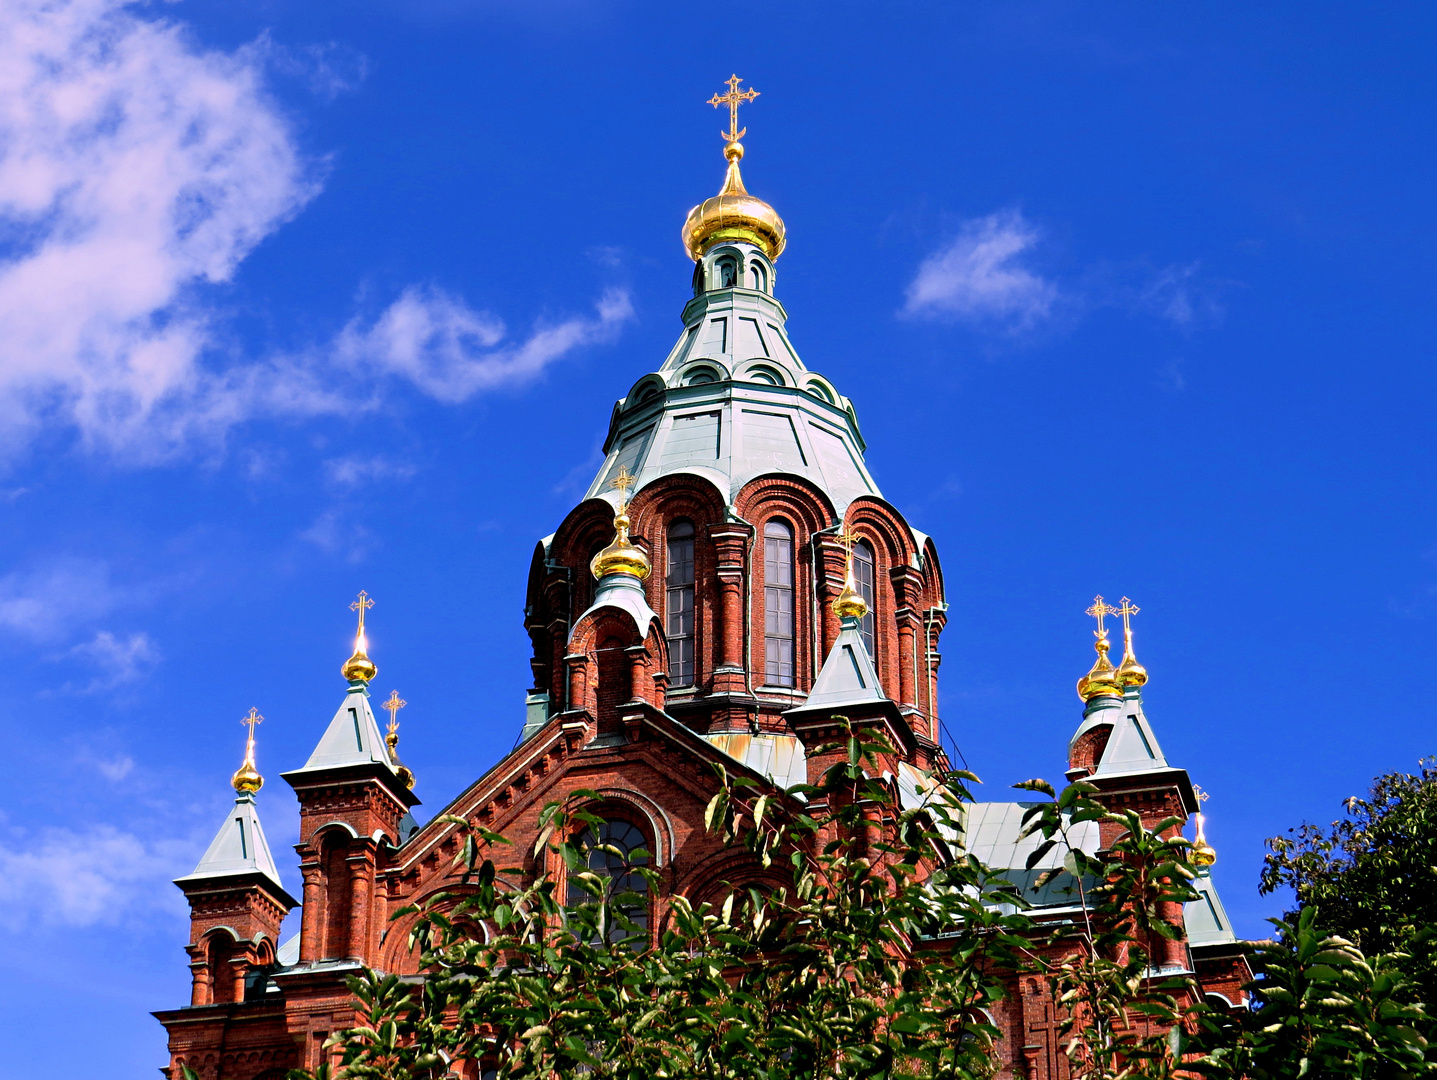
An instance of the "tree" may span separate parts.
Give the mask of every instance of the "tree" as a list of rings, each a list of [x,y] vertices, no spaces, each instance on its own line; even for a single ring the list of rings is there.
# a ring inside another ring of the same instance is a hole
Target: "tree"
[[[1287,918],[1315,909],[1316,928],[1350,941],[1367,955],[1392,954],[1397,967],[1409,977],[1416,1001],[1437,1002],[1437,951],[1431,929],[1437,922],[1437,757],[1421,760],[1419,774],[1395,772],[1378,777],[1367,798],[1351,797],[1344,804],[1346,814],[1326,831],[1308,823],[1270,840],[1260,887],[1265,895],[1284,887],[1291,888],[1298,906]]]

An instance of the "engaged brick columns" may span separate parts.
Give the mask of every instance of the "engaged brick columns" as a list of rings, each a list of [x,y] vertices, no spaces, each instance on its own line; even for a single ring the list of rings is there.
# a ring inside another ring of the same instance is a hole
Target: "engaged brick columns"
[[[306,845],[299,845],[300,852],[304,859],[300,867],[303,883],[300,953],[300,961],[305,964],[320,959],[321,894],[320,867],[316,852],[306,849]]]
[[[899,704],[917,707],[917,693],[918,657],[916,643],[921,633],[920,607],[923,583],[922,575],[911,566],[902,565],[891,568],[890,575],[897,604],[895,615],[899,639]]]
[[[373,876],[374,854],[374,841],[360,841],[358,852],[349,856],[347,860],[351,883],[351,906],[349,928],[348,957],[367,963],[371,960],[371,950],[369,946],[370,906],[370,888]]]
[[[752,533],[751,527],[736,521],[709,526],[709,536],[715,550],[719,596],[719,625],[716,655],[718,662],[713,678],[713,692],[718,693],[745,693],[744,634],[744,596],[747,545]]]

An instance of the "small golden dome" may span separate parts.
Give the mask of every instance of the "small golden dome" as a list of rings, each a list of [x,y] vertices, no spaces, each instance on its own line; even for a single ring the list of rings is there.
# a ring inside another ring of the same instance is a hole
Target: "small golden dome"
[[[389,730],[385,737],[385,741],[390,759],[395,768],[398,777],[407,789],[413,789],[415,782],[415,777],[411,770],[400,761],[397,752],[397,746],[399,739],[396,725]],[[391,700],[397,700],[397,691],[392,696]],[[395,723],[391,718],[391,724]]]
[[[357,681],[370,682],[377,673],[377,667],[367,655],[367,641],[366,636],[362,630],[357,635],[354,653],[344,662],[341,670],[345,679],[351,682]]]
[[[1098,639],[1095,646],[1098,656],[1089,672],[1077,682],[1077,693],[1083,701],[1088,702],[1100,696],[1122,696],[1116,676],[1116,670],[1108,659],[1109,643],[1105,636]]]
[[[1136,661],[1131,649],[1131,642],[1129,638],[1124,655],[1116,673],[1117,682],[1125,689],[1142,687],[1148,680],[1148,675],[1144,667]]]
[[[644,552],[630,543],[628,532],[631,523],[626,507],[622,504],[614,519],[616,534],[613,541],[593,557],[591,564],[591,572],[596,579],[601,579],[611,574],[626,573],[643,580],[647,578],[651,571],[650,561]]]
[[[254,794],[262,788],[264,780],[248,757],[232,777],[232,786],[237,793],[244,794]]]
[[[1212,866],[1217,860],[1216,850],[1200,835],[1193,845],[1189,856],[1190,860],[1195,866],[1205,869]]]
[[[723,241],[739,241],[754,244],[771,260],[776,260],[786,245],[786,231],[784,222],[771,205],[747,192],[738,165],[744,151],[741,143],[731,142],[724,149],[729,163],[724,184],[719,193],[690,210],[682,230],[682,240],[691,258],[698,262],[709,248]]]
[[[869,607],[857,588],[851,571],[842,590],[832,604],[832,609],[840,618],[849,617],[859,621],[868,613]]]

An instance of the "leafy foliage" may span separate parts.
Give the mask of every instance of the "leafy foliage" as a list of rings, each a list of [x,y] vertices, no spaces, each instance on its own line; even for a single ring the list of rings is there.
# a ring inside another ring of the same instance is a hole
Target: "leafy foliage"
[[[1346,815],[1325,831],[1308,823],[1270,840],[1260,885],[1264,894],[1290,887],[1302,912],[1315,908],[1320,929],[1347,939],[1370,955],[1390,952],[1411,981],[1417,1000],[1437,1002],[1437,947],[1430,929],[1437,924],[1437,758],[1422,760],[1418,775],[1395,772],[1377,778],[1367,798],[1352,797],[1345,803]]]

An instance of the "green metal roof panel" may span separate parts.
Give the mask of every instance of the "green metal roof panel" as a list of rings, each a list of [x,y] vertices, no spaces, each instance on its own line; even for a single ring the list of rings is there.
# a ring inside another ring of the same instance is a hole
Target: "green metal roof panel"
[[[866,649],[857,620],[846,618],[842,620],[842,627],[802,708],[809,711],[816,707],[831,708],[881,702],[889,700],[880,685],[875,667]]]
[[[1192,883],[1199,893],[1199,899],[1185,904],[1184,919],[1189,943],[1193,945],[1222,944],[1238,941],[1210,876],[1204,873]]]
[[[192,873],[174,880],[178,882],[248,874],[257,872],[264,875],[283,888],[278,871],[263,831],[253,798],[248,795],[241,795],[223,822],[209,847]]]
[[[334,768],[360,764],[379,763],[395,770],[372,710],[367,689],[353,686],[345,697],[314,751],[300,772]]]

